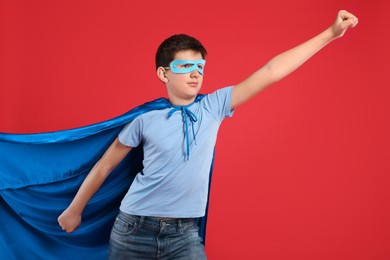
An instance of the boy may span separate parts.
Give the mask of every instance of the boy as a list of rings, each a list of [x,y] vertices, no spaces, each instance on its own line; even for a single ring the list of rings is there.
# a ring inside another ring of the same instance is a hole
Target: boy
[[[223,88],[201,98],[197,95],[201,89],[204,72],[205,60],[207,52],[200,42],[193,38],[185,35],[175,35],[165,40],[158,49],[156,56],[157,75],[167,88],[168,98],[171,108],[148,112],[138,117],[126,126],[89,173],[69,207],[59,216],[58,221],[63,230],[71,232],[78,228],[81,222],[81,214],[88,201],[99,188],[109,174],[132,149],[142,143],[144,151],[144,169],[138,174],[121,204],[120,211],[111,233],[109,254],[111,259],[127,258],[140,259],[206,259],[204,248],[198,234],[196,219],[204,215],[207,200],[208,176],[218,129],[223,119],[232,115],[234,109],[273,83],[278,81],[292,72],[323,47],[345,33],[347,29],[356,25],[358,21],[356,17],[346,11],[340,11],[333,25],[315,37],[273,58],[264,66],[240,83],[232,87]]]

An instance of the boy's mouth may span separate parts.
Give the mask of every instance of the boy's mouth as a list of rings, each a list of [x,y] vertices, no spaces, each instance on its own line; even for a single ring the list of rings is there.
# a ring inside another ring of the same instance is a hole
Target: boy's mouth
[[[192,87],[197,87],[199,83],[197,82],[189,82],[188,85],[190,85]]]

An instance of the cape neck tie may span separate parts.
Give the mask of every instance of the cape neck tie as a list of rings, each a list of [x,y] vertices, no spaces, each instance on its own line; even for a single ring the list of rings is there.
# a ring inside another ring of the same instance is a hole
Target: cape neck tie
[[[168,114],[168,118],[170,117],[176,112],[180,110],[182,114],[183,119],[185,136],[186,146],[186,159],[189,160],[190,152],[190,146],[189,133],[188,127],[189,129],[188,121],[192,122],[191,123],[192,132],[193,136],[193,139],[196,145],[196,136],[194,128],[194,123],[198,120],[196,116],[196,115],[188,108],[196,102],[194,102],[189,105],[185,106],[175,106],[170,110]]]

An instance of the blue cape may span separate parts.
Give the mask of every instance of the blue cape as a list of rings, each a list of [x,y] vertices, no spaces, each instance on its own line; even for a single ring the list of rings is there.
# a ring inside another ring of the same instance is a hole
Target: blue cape
[[[89,202],[83,213],[82,227],[70,234],[62,231],[57,222],[58,217],[69,205],[87,174],[126,124],[141,114],[153,110],[171,107],[170,103],[164,98],[160,98],[137,107],[119,117],[100,123],[78,128],[63,131],[35,134],[14,134],[0,133],[0,259],[106,259],[111,228],[118,211],[120,202],[126,193],[135,176],[142,168],[143,151],[141,147],[134,148],[110,175],[102,186]],[[197,221],[200,227],[200,236],[205,239],[207,212],[206,208],[206,216]],[[210,170],[210,184],[212,169],[212,164]],[[200,95],[196,99],[199,100],[204,96]]]

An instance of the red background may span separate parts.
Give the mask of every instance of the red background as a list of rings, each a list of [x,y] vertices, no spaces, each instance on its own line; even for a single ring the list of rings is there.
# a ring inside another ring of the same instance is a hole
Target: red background
[[[234,118],[225,121],[219,136],[211,200],[206,251],[210,259],[390,259],[389,160],[389,81],[387,77],[389,66],[389,1],[345,0],[264,0],[218,1],[214,0],[182,1],[35,1],[1,0],[0,6],[0,131],[16,133],[42,132],[73,128],[98,122],[117,116],[146,101],[165,95],[164,87],[155,76],[154,55],[159,42],[172,34],[185,33],[198,37],[209,51],[203,94],[221,87],[239,82],[275,55],[317,34],[332,23],[339,9],[347,9],[359,17],[360,24],[343,37],[325,48],[295,73],[236,110]]]

